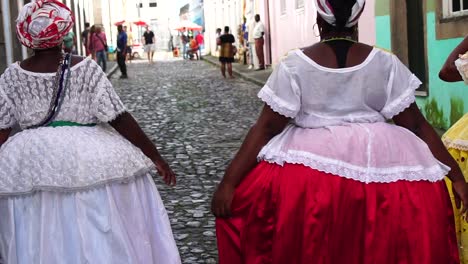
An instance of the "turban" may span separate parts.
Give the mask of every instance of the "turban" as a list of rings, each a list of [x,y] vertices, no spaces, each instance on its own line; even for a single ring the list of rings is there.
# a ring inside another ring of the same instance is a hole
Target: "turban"
[[[329,24],[333,26],[336,26],[336,20],[333,8],[331,4],[330,4],[328,0],[315,0],[317,10],[320,16]],[[358,23],[358,19],[359,19],[364,9],[365,4],[365,0],[357,0],[352,9],[351,15],[347,22],[345,26],[349,28],[354,26]]]
[[[63,39],[69,32],[72,28],[74,24],[74,18],[70,9],[62,3],[56,0],[36,0],[24,6],[19,14],[16,27],[17,37],[24,46],[34,49],[45,49],[58,46],[62,43]]]

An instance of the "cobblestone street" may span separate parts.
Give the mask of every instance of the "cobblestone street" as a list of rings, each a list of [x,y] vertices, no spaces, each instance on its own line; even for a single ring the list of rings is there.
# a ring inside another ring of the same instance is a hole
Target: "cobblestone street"
[[[178,176],[177,186],[173,188],[166,187],[158,177],[156,183],[167,208],[183,263],[217,263],[217,255],[214,224],[214,218],[210,212],[210,199],[215,187],[246,133],[257,117],[262,106],[256,95],[260,87],[241,79],[222,79],[218,68],[213,67],[202,61],[166,61],[153,64],[143,63],[133,63],[128,66],[130,80],[119,80],[120,73],[116,71],[111,80],[123,101],[145,131],[157,145]]]

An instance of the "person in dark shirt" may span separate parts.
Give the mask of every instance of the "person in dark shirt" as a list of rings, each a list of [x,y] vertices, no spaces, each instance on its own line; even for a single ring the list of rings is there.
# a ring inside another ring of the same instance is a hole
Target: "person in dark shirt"
[[[187,36],[185,31],[183,31],[181,35],[181,39],[183,51],[183,57],[184,59],[188,59],[187,53],[189,40],[188,36]]]
[[[125,60],[126,56],[127,44],[127,35],[123,29],[123,25],[120,25],[116,28],[118,28],[117,47],[117,61],[122,75],[119,78],[124,79],[128,78],[127,74],[127,70]]]
[[[91,54],[89,48],[88,41],[88,37],[90,30],[90,23],[86,22],[85,25],[85,29],[81,34],[82,44],[83,44],[85,48],[85,52],[86,56],[89,56]]]
[[[228,33],[230,32],[230,29],[227,25],[224,29],[224,34],[219,37],[218,40],[218,45],[221,45],[219,61],[222,63],[221,67],[221,71],[224,78],[226,78],[226,66],[227,64],[228,71],[230,78],[234,78],[233,75],[232,66],[232,62],[234,62],[234,56],[236,52],[235,47],[233,44],[235,42],[235,38],[232,34]]]
[[[149,63],[153,63],[153,59],[155,50],[156,50],[155,43],[156,42],[155,38],[155,34],[149,28],[147,25],[145,33],[143,35],[144,46],[144,50],[147,54]]]

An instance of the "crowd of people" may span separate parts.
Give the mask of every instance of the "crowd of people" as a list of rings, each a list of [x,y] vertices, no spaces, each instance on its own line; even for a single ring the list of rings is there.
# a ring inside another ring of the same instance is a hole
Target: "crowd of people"
[[[200,60],[202,57],[202,51],[204,48],[204,38],[203,31],[197,31],[182,29],[181,33],[180,34],[180,41],[182,48],[182,54],[184,59],[195,60],[193,59]]]
[[[357,38],[357,24],[365,6],[366,0],[314,0],[318,10],[317,20],[321,41],[291,52],[279,63],[258,95],[264,105],[258,119],[251,128],[238,152],[230,163],[213,196],[211,210],[216,217],[216,232],[220,264],[290,263],[297,264],[325,263],[372,264],[420,263],[427,264],[460,264],[459,248],[468,247],[468,241],[457,242],[454,212],[460,228],[464,228],[468,209],[468,185],[463,172],[467,173],[468,115],[464,117],[441,139],[424,117],[416,104],[415,91],[422,83],[394,54],[359,42]],[[180,264],[181,260],[165,207],[150,172],[157,171],[167,185],[175,186],[177,176],[126,108],[100,65],[97,53],[106,43],[101,30],[86,35],[89,57],[80,57],[64,51],[64,42],[75,22],[71,9],[58,0],[39,0],[26,4],[21,11],[16,24],[18,41],[35,52],[31,57],[9,66],[0,78],[0,262],[8,264],[53,263],[151,263]],[[450,55],[440,72],[440,79],[451,82],[468,80],[468,69],[457,65],[468,65],[468,37]],[[235,38],[226,26],[223,32],[219,31],[220,60],[231,77],[230,66],[233,60]],[[118,25],[117,58],[124,77],[128,37],[123,26]],[[449,193],[443,180],[447,175],[457,208],[452,208]],[[263,45],[261,27],[255,36],[257,47]],[[153,36],[148,32],[146,45],[154,45]],[[13,127],[20,127],[20,131],[13,135]]]
[[[234,78],[232,68],[232,64],[235,60],[236,55],[238,55],[240,50],[244,56],[248,54],[246,61],[249,65],[248,69],[252,69],[258,71],[265,70],[264,40],[265,34],[265,27],[261,19],[259,14],[256,14],[254,20],[247,26],[246,20],[244,18],[244,24],[239,28],[238,33],[239,49],[237,49],[235,36],[233,35],[229,26],[224,27],[224,30],[220,28],[216,28],[216,37],[217,49],[221,66],[221,72],[223,77],[226,78],[226,68],[230,78]],[[254,66],[258,64],[258,68]]]

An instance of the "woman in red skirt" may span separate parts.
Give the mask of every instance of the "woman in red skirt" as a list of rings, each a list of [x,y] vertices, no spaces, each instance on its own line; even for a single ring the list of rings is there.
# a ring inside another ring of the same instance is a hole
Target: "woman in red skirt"
[[[445,148],[437,134],[424,118],[415,103],[415,90],[422,84],[393,54],[356,42],[356,25],[365,5],[365,0],[315,0],[319,15],[317,21],[322,41],[310,47],[292,51],[277,66],[274,72],[259,94],[265,106],[258,120],[249,132],[241,148],[228,168],[224,177],[213,197],[212,210],[217,217],[216,224],[220,264],[261,263],[328,263],[332,264],[419,263],[445,264],[459,262],[451,203],[443,179],[447,174],[453,182],[454,191],[464,214],[468,205],[468,188],[460,170]]]

